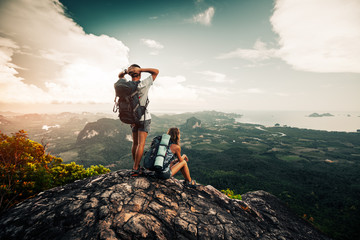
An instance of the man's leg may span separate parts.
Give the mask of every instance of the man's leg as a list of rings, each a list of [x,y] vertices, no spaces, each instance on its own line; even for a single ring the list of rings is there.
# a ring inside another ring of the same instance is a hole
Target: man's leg
[[[145,143],[148,133],[143,131],[138,131],[137,133],[138,137],[137,146],[135,154],[135,159],[133,169],[138,170],[140,166],[140,162],[143,155]]]
[[[137,150],[138,144],[138,131],[134,132],[132,132],[133,140],[132,147],[131,151],[132,149],[132,157],[134,162],[135,162],[136,148]]]

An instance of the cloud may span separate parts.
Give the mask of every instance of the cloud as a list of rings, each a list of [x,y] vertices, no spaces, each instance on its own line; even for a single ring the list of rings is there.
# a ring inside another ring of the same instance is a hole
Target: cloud
[[[200,86],[192,85],[188,87],[191,87],[193,89],[195,89],[198,94],[202,96],[203,95],[208,95],[206,96],[208,101],[209,100],[208,96],[211,96],[211,100],[212,100],[218,101],[216,100],[220,98],[228,99],[228,96],[234,93],[233,91],[225,87],[218,87],[204,86]]]
[[[360,73],[360,2],[357,0],[349,0],[345,2],[341,0],[320,0],[316,1],[302,0],[277,0],[274,8],[274,12],[270,20],[273,27],[273,31],[279,35],[278,48],[269,48],[267,44],[258,39],[255,43],[253,49],[239,48],[230,52],[219,55],[216,59],[243,58],[257,64],[262,61],[275,58],[280,58],[295,69],[304,71],[317,72],[351,72]]]
[[[0,9],[0,33],[3,37],[0,41],[0,63],[1,73],[0,77],[2,102],[56,102],[79,103],[91,102],[98,103],[111,102],[113,98],[113,83],[116,81],[118,70],[129,63],[128,58],[129,49],[120,41],[114,38],[104,35],[97,36],[92,34],[86,34],[83,29],[65,14],[63,5],[57,0],[41,0],[37,1],[15,0],[4,0]]]
[[[158,100],[171,99],[175,101],[177,100],[181,100],[185,101],[187,100],[192,101],[198,99],[198,96],[195,90],[186,86],[182,83],[186,82],[186,78],[183,76],[178,75],[178,76],[173,77],[169,76],[159,76],[156,80],[154,85],[150,90],[153,97],[153,98]]]
[[[231,52],[223,54],[222,54],[216,58],[220,59],[239,58],[241,58],[253,61],[261,61],[269,59],[277,56],[277,50],[275,49],[268,49],[266,43],[262,42],[259,38],[255,43],[253,49],[249,49],[239,48]]]
[[[149,92],[150,105],[149,106],[151,112],[154,109],[167,109],[167,111],[173,111],[184,112],[198,110],[221,109],[226,104],[230,106],[228,97],[234,94],[232,90],[226,85],[222,86],[214,86],[207,84],[193,85],[197,83],[188,80],[183,76],[180,75],[176,76],[158,76]]]
[[[194,16],[193,17],[190,21],[194,23],[199,23],[208,26],[212,25],[211,24],[212,19],[215,13],[215,8],[213,7],[209,7],[208,9],[203,12],[198,14]]]
[[[15,65],[11,63],[12,59],[12,56],[15,50],[19,48],[17,44],[13,41],[12,40],[0,37],[0,74],[8,74],[12,75],[13,74],[17,74],[17,72],[15,69]],[[4,78],[0,78],[0,80],[4,80]]]
[[[280,48],[278,52],[282,59],[296,69],[301,70],[315,72],[360,72],[360,1],[356,0],[319,0],[315,1],[307,0],[276,0],[273,14],[270,20],[274,30],[279,36],[279,42]]]
[[[224,74],[207,70],[207,71],[196,72],[202,75],[203,77],[202,79],[206,81],[208,81],[218,83],[233,82],[233,81],[226,78],[228,77]]]
[[[165,47],[162,44],[154,40],[150,39],[141,39],[141,42],[145,45],[151,48],[158,49],[162,49]]]
[[[249,89],[244,90],[241,92],[246,93],[256,94],[260,94],[264,93],[264,91],[258,88],[251,88]]]
[[[0,81],[1,97],[1,101],[18,102],[20,98],[21,101],[28,102],[44,101],[44,99],[49,100],[49,95],[37,87],[31,84],[25,84],[22,78],[16,76],[18,73],[17,69],[18,67],[12,63],[11,64],[13,53],[19,49],[18,45],[12,40],[0,37]]]
[[[158,76],[149,92],[150,105],[150,109],[169,109],[174,108],[174,103],[176,103],[176,108],[181,108],[186,110],[190,106],[194,106],[195,103],[201,103],[202,101],[200,98],[197,90],[190,86],[185,86],[186,78],[180,75],[174,77],[170,76]]]
[[[149,53],[151,54],[149,55],[157,55],[159,54],[159,50],[164,48],[164,46],[160,43],[154,40],[150,39],[141,39],[142,44],[143,44],[150,48],[155,49]]]

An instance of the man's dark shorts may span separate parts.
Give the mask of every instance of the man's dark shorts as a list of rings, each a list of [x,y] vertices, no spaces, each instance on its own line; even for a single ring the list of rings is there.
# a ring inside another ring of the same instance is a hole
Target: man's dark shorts
[[[149,120],[142,121],[138,124],[134,124],[136,125],[134,126],[131,125],[132,131],[133,132],[141,131],[146,132],[148,133],[150,130],[151,119]]]

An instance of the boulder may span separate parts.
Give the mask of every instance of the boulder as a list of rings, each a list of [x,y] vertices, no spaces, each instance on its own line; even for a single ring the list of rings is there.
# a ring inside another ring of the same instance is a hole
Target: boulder
[[[148,172],[146,176],[130,177],[130,170],[121,170],[111,173],[93,177],[75,182],[64,186],[51,189],[21,203],[4,213],[0,219],[0,239],[150,239],[285,239],[329,239],[302,219],[294,215],[282,202],[272,195],[263,191],[250,192],[243,195],[243,201],[230,199],[212,186],[206,186],[200,185],[195,188],[184,186],[182,181],[172,178],[165,181],[157,179]]]

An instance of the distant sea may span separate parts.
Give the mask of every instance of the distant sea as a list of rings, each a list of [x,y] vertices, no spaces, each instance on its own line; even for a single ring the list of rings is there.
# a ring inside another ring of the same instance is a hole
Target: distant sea
[[[239,122],[243,123],[247,123],[260,124],[268,127],[273,126],[277,123],[281,126],[285,125],[290,127],[294,127],[308,129],[320,130],[333,131],[352,132],[356,132],[360,127],[360,112],[327,112],[305,111],[238,111],[237,113],[244,115],[241,118],[235,119]],[[329,113],[335,116],[331,117],[308,117],[311,113],[316,113],[320,114]]]

